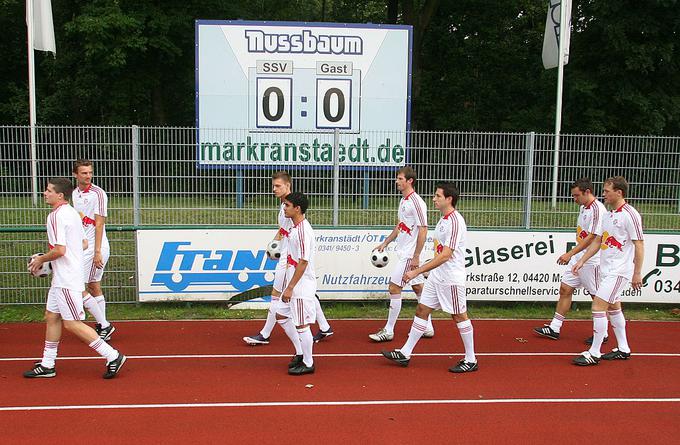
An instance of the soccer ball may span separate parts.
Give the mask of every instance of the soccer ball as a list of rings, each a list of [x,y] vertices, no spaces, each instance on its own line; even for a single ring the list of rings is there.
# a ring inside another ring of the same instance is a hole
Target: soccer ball
[[[41,267],[34,273],[32,273],[33,276],[38,277],[45,277],[52,273],[52,269],[51,264],[50,262],[46,262],[41,265]],[[42,253],[36,253],[30,257],[28,264],[30,264],[34,257],[45,255]]]
[[[268,257],[273,260],[279,260],[281,256],[281,242],[278,240],[273,240],[267,245],[266,252]]]
[[[389,260],[389,255],[385,252],[380,252],[376,250],[374,250],[371,255],[371,261],[374,266],[378,268],[380,268],[384,267],[388,264]]]

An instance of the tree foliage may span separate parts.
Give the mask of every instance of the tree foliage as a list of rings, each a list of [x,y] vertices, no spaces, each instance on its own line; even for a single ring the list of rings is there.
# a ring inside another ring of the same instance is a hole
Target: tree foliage
[[[57,57],[36,51],[36,69],[39,124],[193,125],[194,117],[194,20],[199,19],[225,19],[394,23],[413,24],[413,107],[414,129],[511,131],[553,131],[557,70],[544,70],[541,63],[541,50],[548,0],[235,0],[228,2],[213,0],[169,0],[162,2],[147,0],[63,0],[53,3]],[[574,0],[570,63],[565,67],[563,132],[608,133],[680,134],[680,6],[676,0],[618,1]],[[0,121],[4,124],[25,124],[28,120],[26,34],[24,0],[0,0],[3,12],[0,21],[5,36],[0,42],[0,54],[8,63],[0,65]]]

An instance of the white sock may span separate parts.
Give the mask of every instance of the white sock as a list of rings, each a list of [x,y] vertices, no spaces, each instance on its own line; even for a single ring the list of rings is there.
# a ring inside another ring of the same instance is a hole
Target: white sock
[[[107,328],[110,324],[106,319],[98,303],[94,297],[93,298],[88,292],[83,298],[83,305],[88,311],[96,320],[98,324],[100,324],[102,328]]]
[[[387,323],[386,322],[385,329],[388,334],[393,334],[394,330],[402,305],[402,298],[401,294],[390,294],[390,305]]]
[[[415,316],[406,342],[400,350],[406,357],[410,357],[415,346],[420,339],[427,328],[427,320],[423,320]]]
[[[592,311],[593,321],[593,342],[589,351],[591,355],[597,358],[601,358],[601,346],[606,335],[608,326],[608,322],[605,311]]]
[[[95,296],[93,297],[96,301],[99,306],[104,317],[105,319],[106,317],[106,304],[105,300],[104,295],[99,295],[101,296]]]
[[[470,319],[457,323],[458,330],[464,345],[465,353],[465,361],[469,363],[476,362],[476,357],[474,351],[474,330]]]
[[[549,326],[555,332],[560,333],[561,327],[565,319],[565,317],[559,313],[555,312],[552,320]]]
[[[288,337],[291,341],[295,349],[295,355],[302,355],[303,353],[302,347],[300,342],[300,338],[296,329],[290,318],[276,320],[282,328]]]
[[[617,346],[619,350],[623,352],[630,353],[630,348],[627,341],[626,329],[626,321],[621,309],[613,311],[608,311],[609,320],[614,331],[617,341]]]
[[[316,320],[318,324],[320,330],[324,331],[328,331],[330,329],[330,325],[326,318],[324,313],[321,307],[319,299],[315,297],[314,300],[316,312]]]
[[[314,342],[310,327],[308,326],[297,330],[302,347],[303,362],[306,366],[310,367],[314,364],[313,355],[313,346]]]
[[[427,331],[434,332],[434,328],[432,322],[431,313],[429,316],[428,314],[427,327]]]
[[[98,338],[88,345],[93,349],[97,352],[97,353],[106,358],[107,363],[109,363],[117,358],[119,354],[119,352],[104,341]]]
[[[260,333],[264,338],[269,338],[271,334],[276,323],[276,310],[278,303],[279,299],[272,296],[265,324]]]
[[[59,341],[55,342],[45,341],[44,346],[43,356],[42,358],[41,365],[46,368],[55,368],[55,361],[57,356]]]

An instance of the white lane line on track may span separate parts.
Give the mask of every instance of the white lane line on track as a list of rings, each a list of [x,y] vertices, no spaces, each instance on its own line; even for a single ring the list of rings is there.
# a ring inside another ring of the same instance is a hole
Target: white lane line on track
[[[44,406],[14,406],[0,407],[0,411],[36,411],[69,410],[114,409],[145,409],[190,408],[232,408],[255,407],[286,407],[290,406],[305,407],[330,406],[365,406],[388,405],[450,405],[473,404],[536,404],[545,403],[549,404],[560,403],[574,404],[579,403],[679,403],[680,398],[579,398],[575,399],[553,398],[511,399],[465,399],[457,400],[453,399],[443,400],[377,400],[355,401],[285,401],[275,402],[236,402],[143,404],[78,405]]]
[[[261,358],[290,358],[291,354],[177,354],[175,355],[128,355],[127,359],[233,359],[252,358],[256,359]],[[554,356],[578,356],[581,352],[544,353],[528,352],[521,353],[476,353],[477,356],[500,357],[528,357],[545,356],[549,357]],[[344,357],[382,357],[380,353],[329,353],[327,354],[314,354],[315,357],[341,358]],[[680,353],[634,353],[633,357],[680,357]],[[437,353],[416,353],[412,356],[419,357],[459,356],[464,353],[460,351],[459,352]],[[40,360],[42,357],[7,357],[5,358],[0,358],[0,362],[23,361],[31,361]],[[59,357],[58,360],[102,360],[102,358],[97,356],[75,356],[71,357]]]

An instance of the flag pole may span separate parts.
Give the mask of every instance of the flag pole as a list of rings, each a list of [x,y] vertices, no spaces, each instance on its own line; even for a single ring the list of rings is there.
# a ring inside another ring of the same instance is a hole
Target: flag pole
[[[560,19],[558,63],[558,72],[557,91],[556,108],[554,146],[553,167],[552,190],[552,200],[551,204],[553,209],[556,208],[557,199],[559,156],[561,134],[562,101],[563,81],[564,61],[566,48],[565,45],[565,37],[570,25],[566,21],[566,0],[560,1]]]
[[[31,173],[32,183],[32,201],[34,206],[37,206],[38,202],[37,164],[37,156],[35,138],[36,104],[35,89],[34,56],[34,31],[33,26],[34,22],[33,17],[33,0],[26,0],[26,14],[28,33],[28,64],[29,86],[29,120],[30,130],[29,134],[30,148]]]

